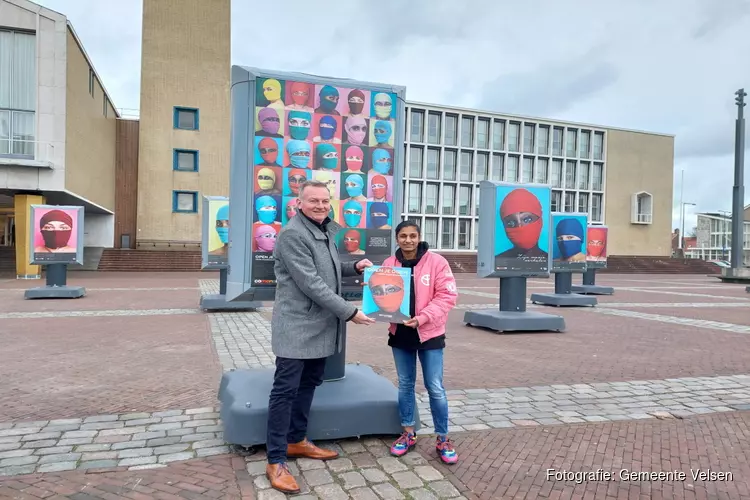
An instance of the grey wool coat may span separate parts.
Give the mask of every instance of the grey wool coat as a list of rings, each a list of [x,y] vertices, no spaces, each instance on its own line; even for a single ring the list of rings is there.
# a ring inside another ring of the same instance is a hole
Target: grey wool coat
[[[346,321],[356,313],[356,307],[339,296],[341,285],[341,276],[356,276],[355,261],[341,263],[335,241],[335,235],[342,227],[332,220],[327,226],[328,242],[325,234],[300,212],[289,220],[279,233],[274,251],[274,269],[277,282],[272,317],[272,349],[275,356],[296,359],[313,359],[331,356],[340,349],[339,320]]]

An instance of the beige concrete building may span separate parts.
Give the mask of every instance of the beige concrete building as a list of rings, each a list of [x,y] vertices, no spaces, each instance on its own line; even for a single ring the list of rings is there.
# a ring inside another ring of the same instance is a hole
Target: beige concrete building
[[[26,0],[0,0],[0,245],[15,246],[16,275],[23,278],[39,277],[39,267],[28,265],[28,225],[29,205],[38,203],[85,206],[85,247],[112,247],[114,233],[116,120],[118,115],[78,36],[65,16]]]

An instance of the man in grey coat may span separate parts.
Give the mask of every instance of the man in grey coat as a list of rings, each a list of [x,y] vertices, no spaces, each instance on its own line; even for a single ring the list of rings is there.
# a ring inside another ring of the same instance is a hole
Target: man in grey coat
[[[298,211],[279,233],[274,251],[274,269],[277,281],[272,320],[272,348],[276,358],[276,369],[269,401],[266,474],[274,488],[285,493],[299,493],[299,486],[286,465],[287,457],[300,457],[325,460],[337,458],[336,452],[319,448],[306,438],[309,413],[315,390],[323,381],[326,359],[338,351],[340,340],[340,321],[351,321],[358,324],[370,324],[375,322],[340,296],[342,276],[355,276],[373,264],[367,259],[354,262],[340,262],[334,238],[339,226],[329,218],[331,196],[326,184],[318,181],[307,181],[299,188]]]

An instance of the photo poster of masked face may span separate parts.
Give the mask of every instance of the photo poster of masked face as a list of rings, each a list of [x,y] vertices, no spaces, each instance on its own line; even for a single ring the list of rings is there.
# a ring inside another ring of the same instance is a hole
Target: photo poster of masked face
[[[587,250],[586,254],[587,260],[587,269],[599,269],[607,267],[607,249],[608,227],[603,225],[589,225],[587,231]]]
[[[229,226],[229,201],[228,197],[212,196],[203,196],[202,223],[202,269],[220,269],[228,264]]]
[[[495,271],[510,277],[519,276],[548,276],[550,269],[550,239],[551,211],[550,207],[551,191],[549,186],[524,184],[505,184],[496,187],[495,258]]]
[[[587,227],[588,213],[570,213],[552,212],[552,225],[554,229],[552,239],[553,253],[552,272],[586,272]]]
[[[74,206],[32,205],[30,217],[31,228],[30,257],[30,263],[38,265],[53,264],[83,264],[83,239],[84,207]]]
[[[410,307],[411,269],[407,268],[383,266],[373,266],[365,269],[364,278],[366,285],[363,290],[362,312],[368,316],[379,322],[392,323],[399,323],[410,318]]]

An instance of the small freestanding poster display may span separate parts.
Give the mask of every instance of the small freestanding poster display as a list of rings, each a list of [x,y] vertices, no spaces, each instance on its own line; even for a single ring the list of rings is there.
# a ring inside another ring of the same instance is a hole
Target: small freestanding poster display
[[[31,205],[30,222],[29,263],[43,266],[46,274],[46,285],[25,290],[25,299],[67,299],[80,298],[85,295],[85,287],[67,285],[67,267],[71,264],[83,265],[84,230],[84,206],[75,206]]]
[[[555,278],[555,288],[554,293],[532,293],[530,299],[533,303],[554,306],[594,306],[598,303],[596,297],[590,297],[572,292],[572,273],[582,273],[586,271],[587,265],[586,259],[587,241],[587,213],[566,213],[552,212],[552,219],[553,234],[552,239],[552,272]]]
[[[552,191],[548,185],[506,183],[495,181],[481,181],[480,186],[479,242],[477,260],[477,275],[482,278],[500,278],[500,290],[499,311],[485,310],[465,312],[464,321],[467,325],[482,327],[501,332],[510,331],[565,331],[565,322],[562,316],[526,311],[527,277],[549,277],[552,257],[550,249],[551,219],[550,203]]]
[[[583,274],[582,281],[582,285],[573,285],[571,289],[573,293],[596,295],[611,295],[615,292],[613,287],[603,286],[596,285],[596,271],[607,267],[607,253],[608,227],[603,225],[589,225],[587,229],[587,248],[586,255],[587,269]]]
[[[229,248],[230,248],[229,221],[229,198],[217,196],[204,196],[202,206],[202,270],[219,270],[219,294],[201,294],[200,308],[205,311],[249,311],[257,309],[261,304],[256,302],[242,301],[226,301],[226,290]]]

